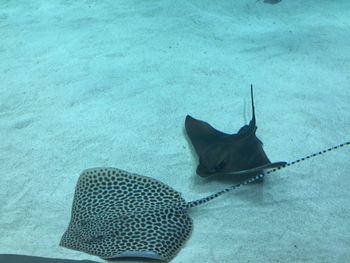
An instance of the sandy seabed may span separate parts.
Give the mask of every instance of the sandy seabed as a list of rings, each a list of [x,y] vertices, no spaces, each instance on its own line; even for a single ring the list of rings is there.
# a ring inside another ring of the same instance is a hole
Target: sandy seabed
[[[231,185],[231,181],[205,180],[195,174],[197,158],[184,131],[184,119],[187,114],[206,121],[224,132],[233,133],[250,120],[249,85],[254,83],[258,136],[264,143],[264,148],[272,161],[289,161],[349,140],[350,120],[350,1],[298,1],[284,0],[274,5],[255,0],[221,1],[111,1],[0,1],[0,253],[104,261],[99,258],[57,246],[68,224],[75,184],[81,171],[94,166],[112,166],[152,177],[169,185],[181,192],[186,200],[194,200]],[[347,262],[350,258],[350,177],[349,146],[272,174],[261,184],[247,186],[191,211],[194,227],[192,235],[171,262],[237,262],[241,263],[256,262]]]

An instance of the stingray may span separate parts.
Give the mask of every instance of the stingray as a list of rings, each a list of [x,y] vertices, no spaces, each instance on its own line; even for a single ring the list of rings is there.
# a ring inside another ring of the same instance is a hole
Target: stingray
[[[106,259],[111,259],[123,257],[137,257],[155,259],[166,261],[171,260],[183,245],[191,233],[193,224],[188,212],[191,208],[201,205],[237,188],[263,178],[264,176],[277,170],[294,164],[307,159],[350,144],[350,141],[302,158],[270,170],[237,184],[195,201],[186,202],[180,193],[169,186],[155,179],[114,168],[94,168],[83,171],[80,176],[77,183],[74,196],[70,223],[61,240],[60,245],[72,249],[85,252]]]
[[[228,134],[217,130],[206,122],[199,120],[187,115],[185,122],[185,129],[199,158],[199,163],[196,170],[197,174],[203,177],[207,177],[213,175],[242,175],[253,176],[259,174],[265,169],[269,169],[284,166],[286,162],[271,162],[264,151],[262,142],[255,135],[257,129],[253,93],[253,86],[251,85],[252,118],[249,124],[244,126],[235,134]]]
[[[277,4],[281,2],[283,0],[264,0],[263,3],[272,4]],[[256,3],[261,1],[259,0],[257,0]]]
[[[281,2],[283,0],[264,0],[264,3],[271,4],[277,4]]]

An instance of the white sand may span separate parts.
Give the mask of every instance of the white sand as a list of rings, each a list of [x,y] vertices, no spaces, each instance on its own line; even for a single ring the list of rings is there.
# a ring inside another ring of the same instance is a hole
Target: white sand
[[[80,172],[86,168],[98,166],[113,166],[156,178],[182,192],[186,200],[194,200],[227,186],[231,182],[207,181],[195,175],[196,157],[184,133],[185,114],[207,121],[224,132],[235,132],[250,119],[249,84],[254,83],[259,138],[264,142],[266,151],[272,161],[291,160],[348,140],[350,127],[350,1],[300,1],[284,0],[275,6],[252,0],[224,1],[74,1],[38,1],[0,1],[0,232],[0,253],[14,253],[40,256],[103,261],[97,257],[59,247],[58,243],[69,222],[71,205],[75,185]],[[227,195],[191,212],[194,223],[193,234],[172,262],[347,262],[350,258],[350,176],[349,146],[270,175],[263,185],[250,186]]]

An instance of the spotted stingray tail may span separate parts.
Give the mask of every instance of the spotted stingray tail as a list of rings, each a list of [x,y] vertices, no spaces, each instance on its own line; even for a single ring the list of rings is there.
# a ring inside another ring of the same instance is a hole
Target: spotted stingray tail
[[[226,193],[253,182],[258,180],[262,178],[267,175],[272,173],[283,168],[285,168],[295,164],[306,160],[323,154],[345,146],[350,145],[350,141],[347,141],[347,142],[337,145],[316,153],[297,159],[293,161],[272,169],[264,172],[256,176],[244,181],[241,183],[234,185],[231,186],[206,197],[193,201],[187,203],[186,208],[189,209],[196,206],[201,205],[210,201]]]

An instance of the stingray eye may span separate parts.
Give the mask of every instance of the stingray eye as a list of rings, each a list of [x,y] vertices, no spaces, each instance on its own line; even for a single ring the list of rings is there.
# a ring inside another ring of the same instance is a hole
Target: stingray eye
[[[225,162],[224,161],[220,162],[217,166],[214,167],[213,172],[217,172],[223,169],[225,165]]]

